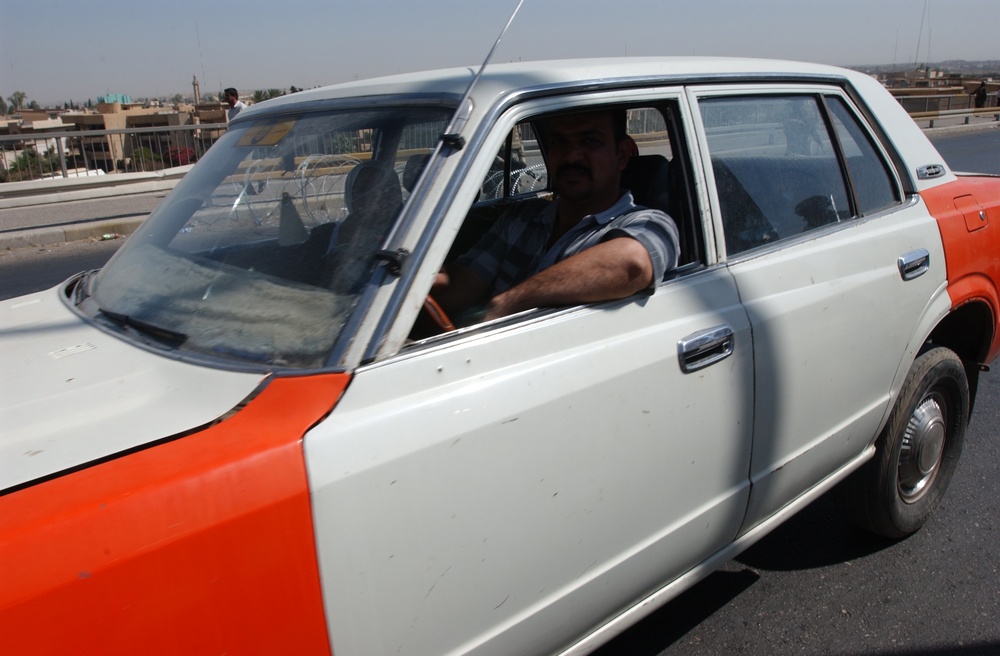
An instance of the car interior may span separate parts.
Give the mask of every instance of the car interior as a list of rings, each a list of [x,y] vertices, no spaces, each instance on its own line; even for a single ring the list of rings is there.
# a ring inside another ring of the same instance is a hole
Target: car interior
[[[701,228],[695,223],[697,215],[689,193],[690,165],[682,154],[688,152],[684,145],[677,112],[671,105],[629,108],[629,137],[635,144],[634,153],[622,175],[622,187],[631,191],[638,205],[664,211],[676,221],[681,239],[680,266],[677,271],[668,272],[667,277],[672,277],[703,262],[704,246]],[[519,139],[508,138],[483,184],[480,195],[471,208],[447,256],[446,263],[452,261],[473,246],[499,216],[513,206],[537,197],[552,194],[544,180],[544,148],[536,138],[532,120],[523,122],[514,129],[524,135]],[[514,148],[518,140],[529,153],[538,151],[526,161]]]

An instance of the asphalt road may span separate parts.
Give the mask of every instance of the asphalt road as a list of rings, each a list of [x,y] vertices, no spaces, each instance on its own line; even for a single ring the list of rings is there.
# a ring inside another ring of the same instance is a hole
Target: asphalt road
[[[0,209],[0,232],[16,229],[35,228],[49,226],[66,226],[101,220],[139,218],[148,215],[166,195],[166,191],[146,193],[49,204],[19,208],[8,208]]]
[[[897,542],[874,538],[841,520],[829,497],[823,497],[732,562],[602,649],[600,656],[650,656],[800,654],[923,656],[954,654],[966,656],[1000,653],[1000,438],[1000,362],[994,372],[982,375],[979,395],[959,468],[941,507],[921,532]],[[8,298],[55,285],[74,272],[101,266],[121,244],[120,240],[80,242],[0,252],[0,298]],[[947,160],[957,170],[977,170],[1000,173],[1000,129],[982,133],[957,133],[936,142]],[[62,209],[71,220],[99,206],[75,207],[69,202]]]

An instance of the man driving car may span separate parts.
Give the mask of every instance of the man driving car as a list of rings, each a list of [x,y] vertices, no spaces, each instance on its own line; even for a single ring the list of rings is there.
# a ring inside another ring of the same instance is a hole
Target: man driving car
[[[627,134],[625,110],[601,110],[555,116],[538,124],[554,199],[535,199],[501,216],[472,249],[439,272],[431,293],[448,313],[458,313],[471,306],[486,303],[485,319],[490,320],[534,307],[571,305],[624,298],[643,290],[653,290],[666,271],[678,265],[679,239],[675,222],[663,212],[637,206],[628,190],[621,190],[621,176],[636,145]]]

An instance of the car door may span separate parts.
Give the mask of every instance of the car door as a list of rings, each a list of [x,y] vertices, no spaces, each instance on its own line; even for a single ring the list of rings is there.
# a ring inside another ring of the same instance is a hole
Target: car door
[[[840,88],[701,89],[696,94],[705,132],[705,142],[730,268],[750,317],[754,339],[755,375],[754,445],[750,475],[753,489],[744,531],[749,529],[862,453],[873,440],[890,403],[890,390],[903,358],[916,347],[909,342],[928,302],[944,290],[944,261],[936,225],[918,203],[903,196],[899,182],[882,148]]]
[[[702,561],[735,538],[747,503],[752,396],[752,352],[748,321],[727,268],[695,264],[648,295],[562,310],[537,310],[422,341],[358,370],[334,413],[310,432],[305,441],[325,602],[333,649],[336,654],[427,653],[543,654],[565,646]],[[496,136],[486,140],[457,196],[477,196],[503,139],[531,105],[501,115]],[[455,205],[444,222],[461,220],[469,208]]]

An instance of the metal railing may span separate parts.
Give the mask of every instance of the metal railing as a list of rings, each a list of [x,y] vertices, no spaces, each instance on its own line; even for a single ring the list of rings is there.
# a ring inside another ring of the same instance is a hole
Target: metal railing
[[[195,163],[227,129],[224,123],[97,130],[83,129],[0,136],[0,182],[18,182],[32,180],[110,175],[115,173],[155,171]],[[1000,107],[993,106],[997,101],[994,94],[988,97],[988,108],[975,109],[971,95],[931,95],[896,96],[898,102],[915,120],[930,121],[929,127],[934,127],[934,120],[963,118],[967,124],[976,116],[991,116],[1000,121]],[[408,135],[408,141],[433,143],[437,138],[437,133],[425,135]],[[359,132],[350,150],[365,151],[366,135]],[[630,115],[630,128],[646,120],[646,115]]]
[[[96,130],[88,129],[0,136],[0,182],[15,182],[41,179],[97,176],[125,172],[157,171],[176,166],[182,166],[196,162],[225,131],[225,123]]]
[[[974,100],[972,94],[931,95],[902,95],[894,96],[904,109],[910,114],[924,114],[932,112],[955,112],[963,110],[975,111]],[[985,110],[997,108],[997,94],[992,93],[987,96],[985,107],[979,109]]]
[[[915,121],[922,123],[926,122],[927,127],[934,128],[938,121],[947,120],[951,123],[956,119],[965,124],[969,124],[976,118],[990,118],[1000,122],[1000,98],[995,94],[991,94],[987,97],[985,106],[980,108],[975,107],[973,96],[968,94],[938,95],[930,95],[908,96],[902,95],[894,97]]]

